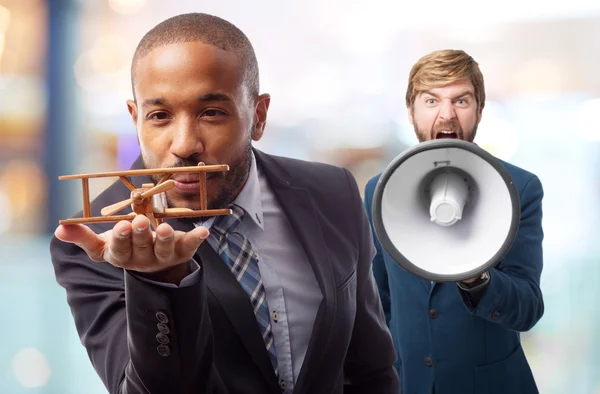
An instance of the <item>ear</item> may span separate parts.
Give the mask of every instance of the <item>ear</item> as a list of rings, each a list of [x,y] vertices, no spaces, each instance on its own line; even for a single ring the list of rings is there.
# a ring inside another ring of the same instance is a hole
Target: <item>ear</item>
[[[255,123],[253,127],[252,134],[252,138],[254,141],[258,141],[262,138],[267,119],[267,114],[270,103],[270,94],[263,94],[258,97],[256,104],[255,111]]]
[[[134,125],[137,129],[138,112],[137,114],[137,105],[135,101],[131,100],[127,100],[126,104],[127,102],[128,111],[130,114],[132,118]]]

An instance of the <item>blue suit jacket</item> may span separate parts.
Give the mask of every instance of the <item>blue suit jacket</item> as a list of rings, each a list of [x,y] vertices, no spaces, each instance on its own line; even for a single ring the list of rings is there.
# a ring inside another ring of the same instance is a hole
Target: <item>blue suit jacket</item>
[[[543,299],[539,284],[543,264],[542,241],[542,207],[543,189],[538,176],[502,161],[515,183],[520,197],[521,215],[518,233],[512,247],[501,262],[491,270],[489,284],[483,296],[475,308],[469,306],[468,298],[455,283],[432,284],[400,268],[383,249],[374,233],[377,254],[373,263],[373,269],[398,357],[397,366],[404,394],[430,394],[435,383],[436,394],[527,394],[538,393],[532,373],[521,346],[519,333],[531,329],[543,315],[544,309]],[[380,174],[369,181],[365,190],[365,205],[372,225],[372,199]]]

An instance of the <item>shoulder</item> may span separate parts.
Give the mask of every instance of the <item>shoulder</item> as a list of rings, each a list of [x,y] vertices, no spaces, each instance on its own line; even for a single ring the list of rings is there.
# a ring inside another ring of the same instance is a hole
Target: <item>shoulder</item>
[[[268,164],[271,168],[267,170],[272,174],[277,173],[272,179],[289,179],[288,186],[300,193],[307,192],[316,209],[332,223],[347,226],[353,226],[356,216],[348,213],[363,209],[361,194],[356,180],[350,171],[342,167],[326,163],[281,157],[270,155]]]
[[[294,187],[306,188],[312,191],[338,189],[342,188],[347,191],[349,183],[355,183],[355,180],[350,171],[342,167],[331,164],[321,162],[304,160],[273,155],[268,155],[272,160],[283,168],[289,174],[293,188]]]
[[[530,171],[500,159],[498,159],[503,165],[506,169],[514,182],[520,196],[527,192],[531,191],[536,192],[542,192],[542,185],[541,181],[538,176],[534,173]]]
[[[288,172],[295,178],[297,174],[310,174],[319,177],[325,175],[338,174],[342,171],[346,171],[344,168],[331,164],[321,162],[298,159],[274,155],[269,155],[269,157],[285,167]]]
[[[373,194],[374,191],[379,180],[381,176],[381,173],[378,173],[378,174],[369,179],[365,187],[365,194]]]

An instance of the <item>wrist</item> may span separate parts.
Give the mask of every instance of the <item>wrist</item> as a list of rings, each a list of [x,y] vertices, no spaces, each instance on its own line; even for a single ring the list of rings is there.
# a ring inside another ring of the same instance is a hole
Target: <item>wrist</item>
[[[484,273],[477,277],[467,281],[462,281],[457,283],[459,287],[465,290],[469,290],[485,285],[488,281],[489,283],[490,277],[489,272],[484,272]]]

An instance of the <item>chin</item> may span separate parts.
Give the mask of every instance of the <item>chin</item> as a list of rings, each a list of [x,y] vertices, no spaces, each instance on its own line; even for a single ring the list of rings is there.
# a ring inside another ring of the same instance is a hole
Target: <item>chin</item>
[[[169,208],[183,208],[195,210],[200,210],[199,196],[195,196],[197,197],[192,200],[193,199],[169,198],[168,200],[168,204]]]

